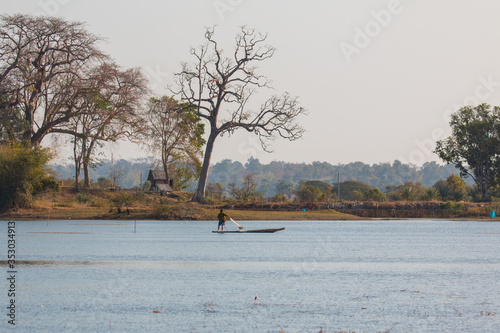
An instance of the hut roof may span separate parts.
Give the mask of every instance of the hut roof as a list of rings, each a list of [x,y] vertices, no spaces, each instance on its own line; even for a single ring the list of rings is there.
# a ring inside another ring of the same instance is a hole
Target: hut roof
[[[164,170],[151,170],[149,171],[148,180],[152,181],[153,180],[166,180],[166,175]]]
[[[156,188],[160,191],[164,191],[171,192],[173,191],[172,187],[168,184],[166,182],[166,175],[164,170],[150,170],[148,176],[147,180],[151,182],[152,186]]]

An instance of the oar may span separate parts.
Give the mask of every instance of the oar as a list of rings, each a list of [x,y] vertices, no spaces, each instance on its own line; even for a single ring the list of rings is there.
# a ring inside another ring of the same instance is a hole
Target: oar
[[[230,217],[229,217],[232,222],[236,225],[238,226],[239,230],[242,230],[243,228],[243,226],[242,226],[237,223]]]

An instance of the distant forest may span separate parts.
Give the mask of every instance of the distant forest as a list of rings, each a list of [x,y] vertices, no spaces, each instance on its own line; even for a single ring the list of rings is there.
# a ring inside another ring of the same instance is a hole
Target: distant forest
[[[212,165],[209,175],[209,183],[220,183],[223,189],[227,189],[230,183],[235,183],[237,187],[242,185],[245,176],[249,173],[254,175],[253,179],[257,184],[257,190],[263,193],[265,198],[276,194],[276,184],[281,180],[285,180],[297,185],[300,181],[319,180],[331,185],[335,185],[340,174],[340,182],[349,181],[359,181],[375,187],[384,192],[387,185],[400,185],[410,181],[414,183],[419,182],[423,185],[430,187],[440,180],[444,180],[453,173],[459,175],[458,170],[452,165],[441,165],[435,162],[428,162],[419,167],[402,163],[397,160],[392,163],[382,163],[370,165],[360,162],[333,165],[327,162],[297,163],[279,162],[275,161],[263,165],[258,159],[250,158],[245,164],[227,159]],[[94,182],[101,178],[110,179],[114,177],[117,185],[123,188],[135,188],[147,180],[148,173],[153,165],[153,159],[129,160],[120,160],[113,162],[106,160],[91,170],[91,177]],[[74,166],[52,165],[51,167],[57,179],[65,180],[68,185],[74,177]],[[194,190],[197,183],[193,183],[188,190]],[[467,184],[472,184],[471,179],[466,179]]]

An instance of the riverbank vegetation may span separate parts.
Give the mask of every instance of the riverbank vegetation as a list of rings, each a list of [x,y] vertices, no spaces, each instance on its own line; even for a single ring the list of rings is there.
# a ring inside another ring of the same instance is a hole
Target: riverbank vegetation
[[[0,214],[0,219],[30,219],[43,220],[66,219],[135,220],[215,220],[220,208],[236,220],[356,220],[370,218],[460,218],[489,219],[490,209],[496,209],[496,204],[492,202],[487,204],[481,203],[449,202],[359,202],[327,203],[315,202],[274,202],[269,200],[240,202],[231,199],[223,202],[213,201],[203,204],[191,202],[192,193],[179,191],[168,195],[162,195],[154,191],[97,189],[82,188],[78,191],[71,187],[63,187],[58,190],[48,191],[34,195],[34,202],[30,207],[7,210]]]
[[[224,208],[225,212],[236,220],[354,220],[359,218],[349,214],[340,213],[332,209],[310,210],[304,211],[298,208],[274,207],[274,209],[263,204],[260,208],[239,207],[225,204],[200,204],[189,201],[193,193],[181,192],[172,193],[168,196],[161,195],[157,192],[132,190],[124,190],[82,189],[78,191],[68,187],[64,187],[57,191],[50,191],[36,195],[36,200],[32,207],[6,211],[0,215],[0,219],[37,219],[41,220],[62,219],[119,219],[138,220],[142,219],[165,220],[215,220],[220,208]]]

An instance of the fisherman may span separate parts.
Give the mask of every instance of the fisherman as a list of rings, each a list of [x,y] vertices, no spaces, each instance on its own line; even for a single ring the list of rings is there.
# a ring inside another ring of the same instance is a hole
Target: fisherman
[[[219,222],[218,225],[218,233],[220,228],[223,233],[224,229],[226,216],[227,218],[231,218],[226,214],[224,213],[222,209],[221,208],[220,212],[217,217],[218,217]]]

